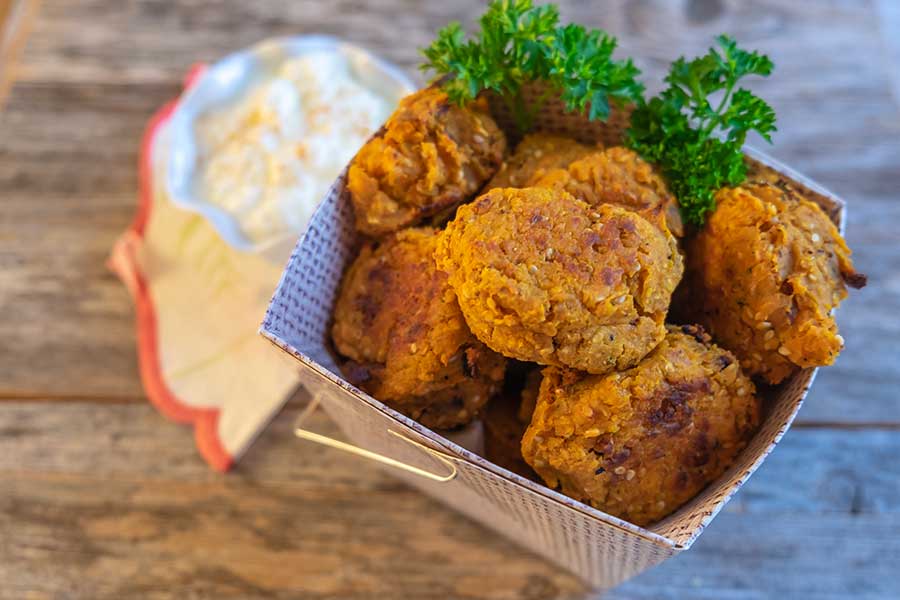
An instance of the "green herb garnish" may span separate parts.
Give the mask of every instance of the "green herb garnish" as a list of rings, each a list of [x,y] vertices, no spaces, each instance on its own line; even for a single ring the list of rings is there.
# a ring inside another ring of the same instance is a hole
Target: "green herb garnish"
[[[706,214],[715,208],[714,194],[722,187],[739,185],[747,177],[741,149],[749,131],[754,130],[771,143],[770,133],[776,130],[774,110],[765,102],[744,88],[734,90],[739,80],[750,74],[769,76],[774,65],[767,56],[740,49],[732,38],[723,35],[716,38],[722,52],[712,47],[706,55],[687,62],[683,57],[672,63],[670,71],[665,80],[670,86],[648,102],[640,104],[633,114],[625,143],[649,161],[659,165],[679,203],[684,220],[699,226],[704,223]],[[713,109],[710,96],[722,90],[722,96]]]
[[[622,104],[640,101],[644,87],[635,78],[640,72],[630,60],[618,61],[611,59],[617,43],[615,38],[600,30],[587,30],[578,24],[559,26],[559,12],[555,5],[533,6],[532,0],[494,0],[480,20],[481,30],[471,39],[467,39],[458,22],[453,22],[439,32],[436,40],[422,52],[427,60],[421,67],[447,79],[441,84],[451,100],[459,104],[472,100],[482,91],[492,90],[502,97],[520,130],[526,131],[550,94],[559,94],[569,111],[583,111],[590,105],[588,118],[606,120],[610,113],[610,103]],[[531,81],[542,81],[549,85],[547,91],[531,105],[526,105],[520,93],[522,86]]]

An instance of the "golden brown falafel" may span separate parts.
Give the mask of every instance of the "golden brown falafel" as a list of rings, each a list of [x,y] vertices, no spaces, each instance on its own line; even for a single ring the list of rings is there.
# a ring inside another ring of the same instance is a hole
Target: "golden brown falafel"
[[[498,188],[463,206],[441,236],[435,254],[439,268],[447,272],[471,331],[489,347],[506,356],[545,365],[566,366],[598,374],[635,365],[666,335],[663,323],[672,293],[682,274],[682,260],[672,236],[658,229],[636,213],[611,205],[591,207],[562,191],[539,188]]]
[[[430,427],[446,429],[465,424],[473,419],[492,394],[500,389],[506,360],[487,348],[472,335],[464,320],[446,275],[435,268],[433,257],[437,236],[435,229],[406,229],[377,243],[366,244],[346,273],[335,305],[332,335],[337,350],[350,360],[343,368],[348,380],[394,408]]]
[[[854,270],[846,243],[820,207],[790,188],[766,184],[749,184],[741,187],[722,189],[716,196],[717,207],[704,228],[688,246],[687,302],[679,309],[706,327],[718,342],[736,354],[747,372],[761,377],[771,384],[777,384],[801,368],[832,364],[844,344],[831,312],[847,294],[845,282],[855,288],[864,285],[865,277]]]
[[[742,372],[736,359],[728,352],[713,345],[699,327],[671,327],[662,343],[637,366],[627,371],[598,376],[555,368],[546,368],[535,413],[522,441],[523,457],[549,485],[578,500],[641,526],[653,523],[677,509],[725,471],[756,430],[759,423],[759,405],[752,382]]]
[[[679,238],[684,232],[680,212],[675,198],[668,189],[665,182],[652,165],[631,150],[623,147],[613,147],[586,155],[570,163],[567,167],[548,170],[543,176],[534,180],[534,186],[562,189],[590,205],[613,204],[638,212],[653,223],[663,222],[668,230]]]
[[[547,133],[534,133],[525,136],[510,156],[503,163],[497,172],[484,188],[483,193],[495,188],[512,187],[530,187],[550,170],[569,166],[573,162],[599,150],[596,146],[588,146],[568,137]]]
[[[350,163],[347,186],[355,211],[357,230],[369,236],[379,236],[419,222],[466,200],[480,188],[485,181],[495,173],[502,160],[506,145],[505,136],[488,112],[486,102],[478,99],[465,107],[454,105],[438,87],[432,86],[405,97],[382,129],[365,144]]]

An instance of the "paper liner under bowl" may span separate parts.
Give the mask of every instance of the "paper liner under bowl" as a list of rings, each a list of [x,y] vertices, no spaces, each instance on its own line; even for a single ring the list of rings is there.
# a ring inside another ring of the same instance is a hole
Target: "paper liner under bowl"
[[[436,473],[446,472],[448,466],[394,434],[399,434],[442,453],[454,462],[459,476],[448,482],[435,482],[400,471],[395,474],[437,500],[513,540],[575,574],[596,588],[610,588],[689,547],[709,522],[769,454],[793,420],[815,376],[815,368],[801,371],[773,390],[767,401],[766,417],[756,435],[728,471],[675,513],[648,528],[638,527],[501,468],[384,405],[345,380],[330,349],[329,331],[332,309],[346,265],[356,256],[360,239],[355,231],[353,210],[345,189],[346,171],[336,180],[293,252],[266,315],[260,333],[297,360],[303,382],[353,444]],[[537,117],[536,130],[578,134],[578,138],[616,143],[628,121],[623,114],[614,114],[608,123],[589,122],[582,116],[565,113],[561,103],[550,101]],[[754,178],[788,180],[819,204],[842,229],[844,219],[844,203],[824,188],[761,153],[748,149]],[[499,124],[509,133],[513,129],[499,108],[495,111]]]

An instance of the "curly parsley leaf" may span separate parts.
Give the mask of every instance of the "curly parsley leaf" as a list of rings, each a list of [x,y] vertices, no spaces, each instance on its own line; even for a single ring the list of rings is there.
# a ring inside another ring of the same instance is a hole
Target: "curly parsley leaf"
[[[483,91],[491,89],[504,99],[520,129],[527,130],[550,93],[558,93],[569,111],[584,111],[590,106],[588,115],[591,120],[609,118],[611,103],[622,104],[640,101],[644,87],[635,78],[641,73],[630,60],[617,61],[611,58],[617,44],[616,39],[599,30],[588,30],[578,24],[560,25],[558,9],[553,5],[534,6],[531,0],[494,0],[480,20],[480,30],[469,40],[455,21],[440,31],[435,41],[422,51],[426,61],[420,68],[435,73],[451,100],[462,105]],[[542,81],[549,84],[547,93],[528,107],[520,94],[522,86],[530,81]]]
[[[741,148],[749,131],[755,131],[771,143],[771,133],[776,131],[774,110],[764,101],[744,88],[734,89],[741,79],[749,75],[769,76],[774,65],[767,56],[741,49],[731,37],[720,36],[716,39],[720,49],[711,48],[707,54],[689,61],[680,58],[672,63],[666,81],[670,86],[648,102],[641,104],[633,114],[625,143],[648,160],[659,165],[678,199],[684,220],[699,226],[704,223],[706,215],[715,209],[714,195],[721,187],[739,185],[747,176]],[[714,108],[710,98],[717,93],[722,93]]]

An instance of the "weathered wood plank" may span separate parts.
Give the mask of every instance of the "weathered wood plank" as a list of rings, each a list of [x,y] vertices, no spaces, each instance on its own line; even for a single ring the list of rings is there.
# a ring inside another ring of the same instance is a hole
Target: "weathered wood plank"
[[[895,566],[900,558],[900,551],[891,540],[900,532],[900,519],[896,514],[875,518],[865,515],[821,515],[780,513],[770,516],[747,516],[721,514],[692,550],[609,594],[608,598],[623,599],[672,600],[684,598],[711,600],[793,598],[838,600],[849,598],[880,599],[896,598],[900,585]]]
[[[5,582],[0,597],[20,597],[28,591],[84,597],[246,597],[577,598],[586,592],[571,578],[404,486],[359,459],[292,439],[290,430],[297,408],[280,415],[233,475],[212,474],[193,451],[188,430],[162,422],[149,406],[114,405],[101,410],[90,404],[58,404],[52,411],[37,410],[33,403],[0,404],[0,580]],[[900,478],[900,431],[795,430],[789,433],[778,449],[691,550],[615,591],[613,598],[657,598],[890,597],[900,583],[893,568],[900,557],[900,502],[895,485]],[[336,430],[320,413],[310,425],[331,434]]]
[[[0,107],[2,107],[9,89],[14,79],[18,55],[24,43],[34,17],[37,11],[37,0],[0,0]]]
[[[137,199],[137,147],[146,120],[155,108],[175,93],[176,86],[134,87],[57,87],[41,85],[16,89],[9,109],[0,115],[0,193],[4,204],[0,217],[0,318],[0,395],[73,397],[143,398],[134,355],[133,312],[125,289],[104,264],[113,242],[131,221]]]

